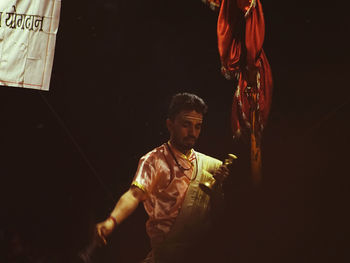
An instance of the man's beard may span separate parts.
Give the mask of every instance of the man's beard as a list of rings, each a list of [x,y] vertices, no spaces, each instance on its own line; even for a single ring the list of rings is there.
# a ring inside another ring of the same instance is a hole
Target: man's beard
[[[196,143],[197,139],[193,136],[188,136],[183,139],[182,147],[187,151],[192,149]]]
[[[196,143],[197,139],[197,138],[193,136],[189,136],[182,138],[181,138],[174,136],[171,141],[175,147],[176,148],[183,153],[186,153],[193,148]]]

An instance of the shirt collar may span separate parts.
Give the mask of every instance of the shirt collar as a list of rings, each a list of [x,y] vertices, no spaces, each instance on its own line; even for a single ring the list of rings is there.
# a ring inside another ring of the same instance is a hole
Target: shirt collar
[[[167,142],[171,149],[174,153],[177,156],[192,163],[192,162],[195,158],[195,152],[192,148],[189,152],[188,155],[183,154],[183,153],[178,150],[171,144],[170,140]]]

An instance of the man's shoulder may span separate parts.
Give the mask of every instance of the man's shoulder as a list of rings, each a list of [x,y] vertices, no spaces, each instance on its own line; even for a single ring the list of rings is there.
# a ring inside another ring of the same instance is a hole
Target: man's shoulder
[[[200,158],[207,159],[217,160],[217,161],[221,162],[220,160],[216,158],[200,152],[196,151],[195,150],[196,155]]]
[[[164,155],[165,148],[165,144],[163,144],[159,146],[150,151],[144,155],[140,158],[140,161],[153,162],[163,157]]]
[[[217,167],[215,166],[220,166],[222,163],[222,161],[218,159],[205,154],[200,152],[195,151],[195,152],[198,157],[198,159],[200,159],[203,163],[205,165],[213,166]]]

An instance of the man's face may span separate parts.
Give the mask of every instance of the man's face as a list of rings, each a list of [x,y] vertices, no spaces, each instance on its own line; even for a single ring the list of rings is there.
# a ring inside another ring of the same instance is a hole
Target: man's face
[[[174,120],[167,119],[167,126],[170,133],[170,139],[172,144],[179,150],[184,153],[188,152],[195,144],[199,136],[201,129],[203,119],[203,115],[193,110],[194,111],[182,111],[175,116]]]

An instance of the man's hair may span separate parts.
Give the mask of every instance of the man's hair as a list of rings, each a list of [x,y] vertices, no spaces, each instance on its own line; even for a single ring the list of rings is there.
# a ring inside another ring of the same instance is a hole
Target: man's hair
[[[204,115],[207,111],[208,108],[206,104],[203,99],[194,94],[188,93],[178,93],[173,96],[170,103],[168,111],[168,118],[172,120],[174,119],[177,114],[184,110],[189,111],[195,110],[195,111]]]

